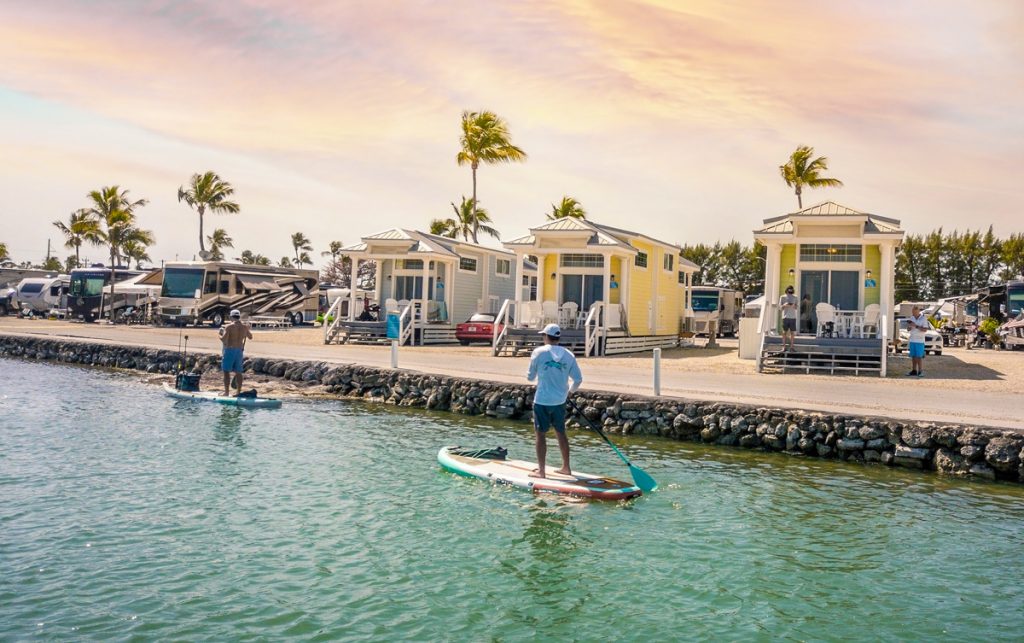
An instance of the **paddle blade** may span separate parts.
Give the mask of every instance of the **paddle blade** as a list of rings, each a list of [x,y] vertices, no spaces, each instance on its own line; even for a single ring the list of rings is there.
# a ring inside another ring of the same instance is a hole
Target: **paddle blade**
[[[640,488],[644,493],[648,493],[652,492],[658,488],[657,482],[647,473],[634,465],[630,464],[629,468],[636,486]]]

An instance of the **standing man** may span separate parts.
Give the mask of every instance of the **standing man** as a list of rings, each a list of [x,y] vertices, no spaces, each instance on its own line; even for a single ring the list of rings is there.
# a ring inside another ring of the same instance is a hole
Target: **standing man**
[[[791,285],[786,287],[785,294],[780,299],[779,305],[782,312],[782,322],[784,346],[783,351],[785,351],[788,344],[789,350],[794,350],[794,342],[798,313],[798,301],[794,294],[794,287]]]
[[[231,323],[220,330],[220,337],[223,346],[222,361],[222,367],[224,382],[224,396],[230,395],[230,384],[232,372],[235,376],[236,395],[241,393],[243,378],[243,355],[245,340],[254,338],[249,327],[241,322],[241,312],[234,308],[230,313]]]
[[[583,378],[577,362],[572,352],[559,345],[561,331],[557,324],[549,324],[541,331],[545,345],[537,348],[532,353],[527,378],[529,382],[537,381],[533,410],[538,468],[531,477],[546,478],[547,429],[554,427],[562,460],[562,468],[555,470],[559,474],[571,475],[569,444],[565,434],[566,402],[569,394],[579,389]],[[570,390],[568,382],[570,377],[574,381]]]
[[[930,329],[930,325],[926,317],[922,312],[919,306],[912,307],[912,315],[907,321],[907,326],[909,330],[908,352],[912,360],[912,369],[907,376],[912,376],[923,377],[923,371],[922,366],[925,353],[925,347],[926,331]]]

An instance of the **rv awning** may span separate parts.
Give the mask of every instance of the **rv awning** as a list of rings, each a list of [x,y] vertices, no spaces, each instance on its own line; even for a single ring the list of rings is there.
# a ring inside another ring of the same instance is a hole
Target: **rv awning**
[[[278,286],[271,276],[265,275],[241,274],[236,274],[236,276],[245,288],[252,290],[276,290]]]

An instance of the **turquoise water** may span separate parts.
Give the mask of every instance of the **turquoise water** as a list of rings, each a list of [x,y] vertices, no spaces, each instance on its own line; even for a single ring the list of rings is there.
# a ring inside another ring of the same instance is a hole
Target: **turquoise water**
[[[1024,489],[1009,485],[970,483],[890,470],[654,440],[618,439],[664,489],[625,505],[565,501],[451,476],[436,467],[435,452],[443,444],[507,446],[515,457],[531,455],[528,426],[342,402],[293,402],[280,411],[248,410],[173,400],[132,376],[0,359],[0,639],[225,639],[246,638],[474,640],[743,639],[1018,639],[1024,628]],[[588,434],[573,434],[577,465],[586,471],[625,473],[608,449]]]

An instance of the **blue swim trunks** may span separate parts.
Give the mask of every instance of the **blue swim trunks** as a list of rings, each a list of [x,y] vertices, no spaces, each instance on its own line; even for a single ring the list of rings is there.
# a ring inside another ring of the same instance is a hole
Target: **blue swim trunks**
[[[564,405],[547,405],[533,404],[533,415],[535,428],[538,433],[546,433],[549,428],[553,428],[558,433],[565,433],[565,429],[566,409]]]
[[[222,359],[222,371],[226,373],[229,372],[236,372],[241,373],[243,370],[243,349],[239,348],[224,348]]]
[[[908,345],[908,350],[910,358],[923,358],[925,355],[925,344],[922,342],[910,342]]]

